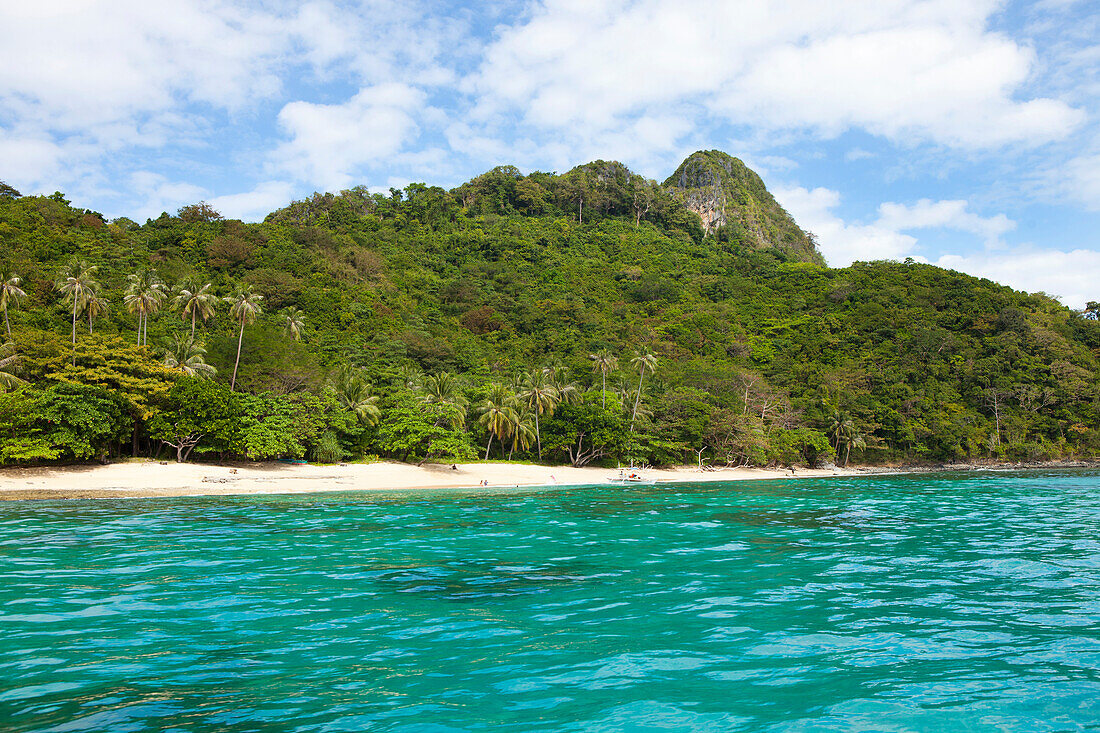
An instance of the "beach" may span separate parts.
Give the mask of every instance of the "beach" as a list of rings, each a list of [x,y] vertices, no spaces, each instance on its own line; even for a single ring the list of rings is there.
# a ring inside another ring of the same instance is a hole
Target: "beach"
[[[129,461],[110,465],[19,468],[0,469],[0,500],[151,497],[214,495],[283,494],[342,491],[382,491],[424,489],[477,488],[486,482],[488,487],[601,484],[618,475],[618,469],[502,463],[428,464],[422,466],[391,462],[333,465],[288,464],[276,462],[230,464],[168,463],[153,461]],[[644,478],[660,483],[828,477],[861,473],[855,469],[786,469],[730,468],[702,471],[696,466],[644,470]]]

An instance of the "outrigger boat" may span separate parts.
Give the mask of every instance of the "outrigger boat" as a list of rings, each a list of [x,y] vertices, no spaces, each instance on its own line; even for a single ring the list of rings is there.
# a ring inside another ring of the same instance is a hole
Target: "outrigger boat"
[[[607,477],[608,481],[619,483],[655,483],[655,479],[646,477],[636,470],[632,469],[628,471],[620,470],[619,476],[611,476]]]

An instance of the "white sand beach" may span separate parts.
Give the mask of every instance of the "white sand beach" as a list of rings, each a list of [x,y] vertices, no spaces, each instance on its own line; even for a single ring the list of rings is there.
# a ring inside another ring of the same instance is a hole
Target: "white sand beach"
[[[586,484],[603,483],[619,473],[616,469],[500,463],[428,464],[421,466],[389,462],[339,465],[296,465],[273,462],[231,465],[162,463],[154,461],[130,461],[103,466],[12,468],[0,470],[0,500],[63,498],[95,498],[298,493],[340,491],[374,491],[479,487],[486,480],[488,487]],[[644,471],[645,478],[660,482],[806,478],[856,474],[854,469],[773,469],[741,468],[706,471],[691,466]]]

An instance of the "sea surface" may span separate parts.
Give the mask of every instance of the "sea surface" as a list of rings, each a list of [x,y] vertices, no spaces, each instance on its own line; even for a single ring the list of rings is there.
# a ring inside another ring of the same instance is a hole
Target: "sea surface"
[[[1047,471],[784,480],[681,485],[167,499],[18,502],[0,504],[0,731],[485,731],[1100,731],[1100,472]]]

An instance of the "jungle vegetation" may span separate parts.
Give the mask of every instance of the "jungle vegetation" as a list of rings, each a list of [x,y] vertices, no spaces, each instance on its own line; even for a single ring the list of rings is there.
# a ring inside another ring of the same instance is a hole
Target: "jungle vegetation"
[[[915,262],[866,262],[829,270],[783,210],[758,207],[752,217],[731,214],[708,233],[680,190],[638,177],[619,163],[598,161],[559,175],[498,167],[450,191],[420,183],[378,194],[361,187],[297,200],[254,225],[226,219],[202,201],[140,224],[75,207],[61,194],[28,196],[0,185],[0,312],[0,464],[84,460],[134,454],[190,459],[303,457],[327,462],[377,456],[403,460],[521,459],[560,462],[763,464],[1059,458],[1100,453],[1100,306],[1074,313],[1051,298]],[[723,206],[735,205],[740,194],[728,191]]]

